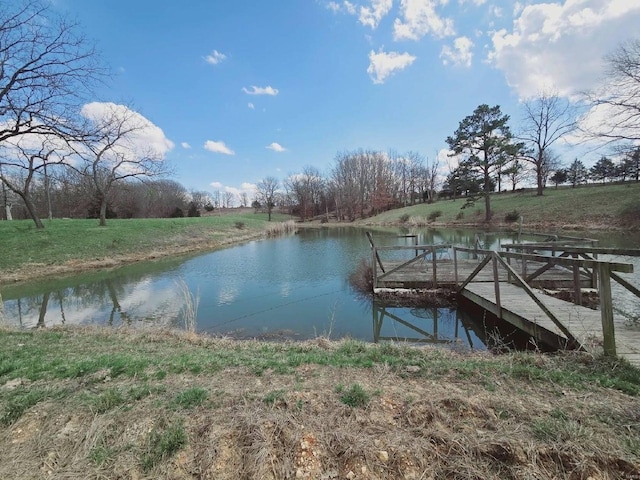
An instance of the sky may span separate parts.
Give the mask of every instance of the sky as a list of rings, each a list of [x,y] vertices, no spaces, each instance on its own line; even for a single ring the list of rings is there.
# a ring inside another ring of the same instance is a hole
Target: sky
[[[510,127],[516,131],[522,116],[521,101],[548,90],[576,102],[581,92],[596,88],[603,80],[605,68],[604,56],[632,37],[640,23],[640,0],[571,0],[514,2],[506,0],[189,0],[53,0],[54,8],[78,21],[87,37],[94,41],[103,61],[114,71],[112,81],[96,91],[96,99],[82,110],[93,111],[102,104],[124,105],[146,119],[150,128],[144,138],[164,155],[177,180],[190,190],[252,192],[257,182],[268,176],[284,179],[310,165],[328,174],[337,153],[359,149],[416,151],[431,162],[438,158],[446,165],[446,137],[453,134],[461,120],[481,104],[498,105],[511,117]],[[562,146],[563,161],[568,165],[576,155],[572,149]],[[603,154],[591,151],[584,160],[587,165]]]

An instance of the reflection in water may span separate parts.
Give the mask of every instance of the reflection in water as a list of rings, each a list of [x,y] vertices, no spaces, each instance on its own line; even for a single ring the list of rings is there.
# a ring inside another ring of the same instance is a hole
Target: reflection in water
[[[438,345],[439,344],[453,344],[467,347],[473,349],[484,349],[483,343],[462,310],[454,308],[425,307],[421,308],[406,308],[386,305],[378,302],[373,302],[372,306],[373,322],[373,336],[375,344],[381,341],[397,341]]]
[[[481,333],[473,333],[473,323],[462,313],[447,309],[425,310],[386,308],[382,313],[369,303],[361,304],[346,280],[363,258],[369,260],[370,248],[363,230],[354,228],[303,229],[298,235],[250,243],[193,257],[138,264],[118,269],[35,283],[0,287],[0,293],[4,301],[5,323],[26,329],[40,326],[96,324],[108,326],[137,325],[184,328],[181,311],[186,301],[175,281],[183,278],[191,293],[200,291],[200,302],[197,314],[197,331],[218,335],[240,335],[244,337],[278,336],[284,331],[289,338],[306,339],[330,333],[333,339],[348,337],[374,342],[383,337],[439,341],[446,340],[476,348],[481,344]],[[473,243],[477,232],[472,230],[419,229],[411,232],[420,244]],[[377,245],[413,244],[414,237],[398,238],[398,231],[389,229],[374,232]],[[513,234],[479,233],[481,242],[492,247],[513,241]]]

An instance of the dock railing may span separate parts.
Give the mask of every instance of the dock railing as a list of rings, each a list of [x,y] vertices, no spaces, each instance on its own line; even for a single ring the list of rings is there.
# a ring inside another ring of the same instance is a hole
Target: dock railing
[[[437,288],[437,255],[438,251],[449,250],[453,247],[451,244],[418,245],[408,246],[375,246],[372,242],[372,258],[373,284],[374,288],[378,288],[378,282],[383,280],[392,274],[420,261],[429,261],[428,256],[431,255],[432,276],[433,288]],[[415,251],[415,256],[401,264],[389,270],[386,270],[380,258],[380,252],[389,251],[401,251],[408,250]],[[379,276],[377,270],[379,267],[383,273]]]
[[[463,290],[490,261],[492,262],[496,304],[499,316],[501,316],[502,305],[500,301],[500,282],[498,265],[507,271],[507,282],[516,284],[524,289],[524,290],[567,338],[572,344],[581,345],[543,301],[540,294],[536,293],[528,283],[537,275],[528,276],[519,274],[507,261],[514,258],[523,261],[523,268],[526,272],[526,262],[546,263],[550,264],[549,268],[554,265],[559,265],[571,268],[575,272],[582,268],[597,270],[599,279],[598,285],[603,337],[603,344],[605,355],[616,355],[615,336],[611,288],[612,272],[633,273],[633,264],[602,261],[598,260],[548,256],[533,254],[509,252],[505,251],[501,252],[485,250],[483,259],[469,276],[458,287],[459,291]],[[454,264],[457,285],[457,252],[467,252],[478,253],[477,249],[471,249],[463,247],[453,247],[454,257]],[[576,291],[576,297],[579,297],[580,281],[574,281],[574,287]]]

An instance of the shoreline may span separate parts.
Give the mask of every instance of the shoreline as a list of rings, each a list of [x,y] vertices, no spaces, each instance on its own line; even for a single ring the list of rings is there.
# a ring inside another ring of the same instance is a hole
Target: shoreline
[[[163,260],[175,256],[184,256],[192,254],[198,254],[243,244],[250,241],[263,239],[267,238],[267,231],[259,231],[235,237],[214,241],[204,241],[199,237],[190,238],[187,243],[175,244],[154,247],[152,251],[116,255],[112,257],[87,260],[73,259],[59,265],[39,263],[28,263],[7,272],[2,272],[0,279],[0,286],[12,285],[56,277],[62,277],[97,270],[108,270],[147,261]],[[296,228],[365,228],[369,227],[392,228],[467,228],[486,231],[495,230],[513,230],[513,224],[457,223],[431,223],[423,225],[416,225],[399,222],[389,222],[371,223],[361,220],[356,222],[342,223],[335,222],[321,223],[316,221],[296,223]],[[587,228],[581,225],[568,225],[536,224],[528,225],[529,231],[549,233],[560,231],[582,232],[611,230],[633,232],[634,230],[608,225],[591,225]]]

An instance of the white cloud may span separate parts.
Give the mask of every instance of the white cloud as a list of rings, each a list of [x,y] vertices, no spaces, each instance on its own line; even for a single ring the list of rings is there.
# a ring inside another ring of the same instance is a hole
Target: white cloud
[[[489,8],[489,12],[493,17],[498,18],[502,18],[503,14],[503,12],[502,8],[496,5],[491,5]]]
[[[480,6],[486,3],[486,0],[459,0],[459,4],[462,5],[465,3],[471,3],[477,6]]]
[[[251,102],[248,103],[248,108],[251,109],[255,109],[255,105]]]
[[[272,150],[278,152],[283,152],[287,150],[277,142],[274,142],[264,148]]]
[[[447,45],[443,46],[440,56],[443,60],[443,64],[447,65],[450,63],[457,66],[471,67],[473,54],[472,50],[474,43],[469,38],[462,36],[464,37],[459,37],[454,40],[453,48]]]
[[[213,49],[212,53],[204,57],[206,62],[213,65],[216,65],[220,63],[227,58],[226,55]]]
[[[220,153],[228,155],[233,155],[236,153],[228,147],[223,141],[217,141],[207,140],[204,145],[205,149],[215,153]]]
[[[212,187],[215,189],[219,189],[223,188],[223,184],[220,182],[211,182],[210,185]]]
[[[244,87],[242,89],[246,94],[253,95],[268,95],[275,96],[279,94],[279,90],[274,88],[270,86],[263,87],[251,86],[251,90]]]
[[[371,6],[364,6],[360,7],[359,20],[362,25],[369,26],[373,29],[376,29],[382,19],[388,14],[391,9],[393,4],[393,0],[371,0]]]
[[[445,1],[429,0],[401,0],[400,9],[402,14],[403,20],[396,18],[394,22],[394,40],[418,40],[427,34],[430,34],[437,38],[441,38],[454,35],[455,32],[452,19],[448,18],[442,18],[436,11],[436,7],[438,3],[446,3]]]
[[[95,123],[107,122],[111,119],[115,119],[123,122],[124,127],[131,130],[126,139],[126,149],[140,155],[152,154],[162,158],[171,150],[174,148],[174,143],[165,136],[161,128],[157,126],[139,113],[124,105],[107,102],[91,102],[83,106],[80,113],[86,118]]]
[[[416,57],[405,52],[401,54],[397,52],[385,52],[381,50],[377,53],[372,50],[369,55],[370,64],[367,70],[374,84],[382,84],[386,79],[389,76],[397,70],[401,70],[412,64],[415,61]]]
[[[181,145],[184,149],[190,149],[191,147],[191,145],[190,144],[186,142],[182,142]]]
[[[330,10],[335,14],[340,13],[345,13],[351,15],[357,15],[357,7],[352,3],[347,0],[344,0],[341,4],[335,1],[331,1],[326,4],[326,8]]]
[[[339,3],[338,5],[338,3],[334,1],[331,1],[326,4],[327,9],[331,10],[335,13],[339,12],[341,8]]]
[[[523,98],[534,96],[544,89],[554,89],[559,95],[571,97],[582,91],[593,88],[603,73],[603,57],[629,36],[629,32],[635,31],[640,23],[640,2],[624,0],[566,0],[562,2],[544,3],[517,7],[512,32],[503,29],[492,34],[493,48],[488,58],[493,65],[504,72],[508,83]]]

